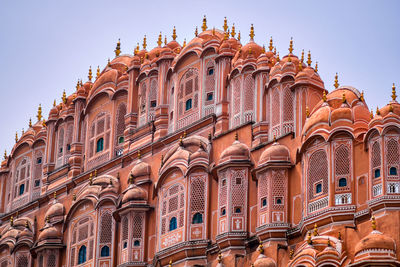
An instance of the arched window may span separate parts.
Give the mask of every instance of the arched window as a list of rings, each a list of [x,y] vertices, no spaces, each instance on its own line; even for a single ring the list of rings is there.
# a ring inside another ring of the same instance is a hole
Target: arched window
[[[135,240],[134,242],[134,246],[140,246],[140,240]]]
[[[176,217],[172,217],[169,222],[169,231],[173,231],[174,230],[177,228],[177,221]]]
[[[381,176],[380,171],[380,169],[378,168],[374,170],[374,178],[379,178]]]
[[[25,184],[21,184],[19,188],[19,195],[23,195],[24,194]]]
[[[285,84],[283,90],[282,95],[283,93],[282,100],[282,114],[283,118],[282,135],[290,132],[294,130],[293,128],[294,126],[294,111],[293,106],[294,98],[294,94],[291,89],[289,84]]]
[[[206,66],[207,72],[207,74],[205,78],[205,88],[203,91],[205,95],[204,100],[204,106],[203,108],[204,112],[204,116],[206,116],[215,112],[214,107],[215,99],[214,101],[215,81],[215,77],[214,60],[209,60]]]
[[[78,264],[81,264],[86,262],[86,246],[84,245],[82,245],[79,250],[78,257]]]
[[[242,123],[245,123],[249,121],[253,121],[254,113],[254,85],[254,80],[251,74],[248,74],[244,82],[244,93],[243,98],[244,96],[243,105],[243,116]]]
[[[226,215],[226,210],[227,209],[223,208],[221,210],[221,216],[222,216]]]
[[[150,83],[149,98],[148,96],[149,105],[149,109],[148,107],[149,112],[148,117],[148,121],[154,121],[155,119],[155,109],[157,105],[157,93],[158,89],[157,78],[152,78],[151,82]]]
[[[192,107],[192,99],[188,99],[186,102],[185,106],[185,110],[187,111],[191,109]]]
[[[192,224],[199,224],[203,223],[203,215],[201,213],[197,212],[198,213],[195,213],[192,220]]]
[[[103,138],[99,138],[97,141],[96,146],[96,153],[103,151],[104,147],[104,140]]]
[[[396,176],[397,174],[397,168],[395,167],[391,167],[389,170],[389,174],[392,176]]]
[[[381,162],[381,152],[380,143],[377,141],[375,141],[372,146],[371,153],[371,164],[372,174],[374,178],[378,178],[382,175],[380,174]]]
[[[103,246],[101,249],[101,257],[106,257],[110,256],[110,250],[108,246]]]
[[[323,150],[318,150],[311,154],[309,159],[308,174],[308,199],[310,200],[314,198],[320,194],[328,194],[328,168],[327,153]]]
[[[235,211],[236,214],[240,214],[241,212],[241,207],[235,207],[234,211]]]
[[[29,191],[29,187],[31,175],[31,167],[29,158],[26,157],[21,160],[17,166],[15,174],[14,196],[14,197],[18,197],[23,195]]]
[[[339,187],[346,187],[347,185],[347,179],[345,178],[340,178],[339,181]]]
[[[115,127],[115,134],[116,146],[119,146],[123,144],[124,140],[125,121],[126,109],[126,104],[124,103],[120,103],[118,106],[116,116]]]
[[[323,184],[319,183],[317,184],[316,185],[316,191],[315,189],[316,194],[318,194],[322,192],[322,185]]]
[[[199,103],[199,84],[198,71],[195,69],[188,69],[182,76],[179,85],[179,90],[177,98],[178,100],[178,115],[177,128],[179,129],[188,125],[196,121],[199,117],[198,109]]]

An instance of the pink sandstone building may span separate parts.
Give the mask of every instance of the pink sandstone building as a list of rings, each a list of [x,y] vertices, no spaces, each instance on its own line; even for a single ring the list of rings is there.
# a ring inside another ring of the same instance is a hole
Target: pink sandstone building
[[[251,266],[262,267],[285,266],[400,266],[400,169],[400,108],[393,85],[391,102],[373,114],[368,108],[363,94],[351,86],[339,86],[337,76],[333,87],[328,91],[312,63],[310,52],[307,57],[293,55],[293,41],[290,41],[288,54],[280,58],[273,45],[272,37],[267,48],[255,43],[253,25],[250,31],[250,41],[243,45],[233,26],[229,28],[225,22],[222,30],[207,27],[206,18],[191,41],[179,45],[174,27],[171,41],[163,40],[160,32],[157,46],[148,51],[145,37],[141,49],[137,46],[133,54],[122,55],[119,41],[113,59],[93,77],[90,68],[87,82],[77,81],[76,92],[68,96],[64,93],[61,103],[54,103],[47,120],[43,120],[40,106],[36,121],[18,138],[10,154],[5,156],[0,169],[0,267],[129,266]]]

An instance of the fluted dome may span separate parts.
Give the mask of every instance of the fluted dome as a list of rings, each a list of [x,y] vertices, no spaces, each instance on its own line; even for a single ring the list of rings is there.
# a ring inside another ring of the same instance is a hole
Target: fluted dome
[[[254,267],[275,267],[277,266],[275,262],[272,258],[268,257],[263,254],[260,254],[254,263]]]
[[[146,191],[139,187],[133,184],[131,184],[125,192],[123,196],[122,201],[123,204],[129,202],[129,201],[144,200],[147,198],[147,194]]]
[[[290,153],[288,148],[284,145],[279,144],[278,142],[275,142],[263,152],[259,160],[259,165],[264,164],[270,162],[281,162],[283,161],[290,162]]]
[[[138,163],[132,168],[131,173],[133,176],[134,177],[146,176],[150,174],[150,168],[149,164],[146,163],[139,159]]]
[[[396,250],[396,246],[395,242],[392,238],[387,236],[376,230],[375,230],[370,233],[370,234],[359,241],[356,246],[355,251],[355,255],[362,252],[362,251],[369,250],[383,249],[388,250],[394,251]]]
[[[58,216],[63,216],[64,214],[64,207],[62,203],[56,202],[48,209],[45,215],[45,218],[52,218]]]
[[[221,154],[220,162],[224,162],[230,160],[245,160],[250,158],[250,152],[248,146],[244,144],[237,140],[235,140],[232,145],[226,148]]]
[[[50,239],[57,239],[61,238],[61,235],[57,228],[53,226],[49,226],[49,225],[39,234],[38,239],[39,242],[42,241]]]

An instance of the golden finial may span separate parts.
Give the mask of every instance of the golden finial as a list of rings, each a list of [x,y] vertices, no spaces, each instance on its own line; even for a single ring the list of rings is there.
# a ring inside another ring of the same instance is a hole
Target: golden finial
[[[331,247],[330,239],[328,238],[327,242],[327,246],[330,247]]]
[[[14,223],[14,219],[12,215],[10,219],[10,226],[13,227]]]
[[[253,47],[249,46],[248,54],[251,55],[252,53],[252,48]]]
[[[78,78],[76,86],[76,90],[78,90],[80,85],[80,81]]]
[[[238,132],[235,132],[235,141],[238,141]]]
[[[167,38],[165,34],[164,41],[164,45],[167,45],[168,41],[167,43]]]
[[[50,220],[48,215],[45,219],[45,221],[47,224],[51,221]]]
[[[378,107],[378,105],[376,109],[376,114],[379,115],[380,115],[380,111]]]
[[[137,153],[137,158],[140,159],[141,159],[141,152],[139,149]]]
[[[110,58],[108,58],[107,66],[110,67],[111,67],[111,65]]]
[[[99,65],[97,68],[96,79],[100,76],[100,70]]]
[[[293,39],[291,36],[290,42],[289,49],[288,49],[290,54],[292,54],[293,50]]]
[[[226,31],[224,33],[224,40],[228,40],[229,38],[229,33],[230,32]]]
[[[32,126],[32,122],[30,117],[29,122],[29,128],[33,127]]]
[[[172,267],[172,260],[170,260],[168,266],[168,267]]]
[[[82,79],[80,81],[80,86],[82,87],[83,86]]]
[[[8,159],[7,158],[7,151],[5,149],[4,154],[4,160]]]
[[[162,45],[162,34],[160,31],[158,38],[157,43],[159,47]]]
[[[92,185],[93,181],[92,173],[90,173],[89,178],[89,185]]]
[[[24,135],[24,128],[22,128],[22,135]]]
[[[132,173],[130,172],[128,180],[128,184],[133,184],[133,182],[134,178]]]
[[[341,234],[341,232],[338,232],[338,239],[341,240],[342,239]]]
[[[177,37],[176,30],[176,29],[174,25],[172,37],[174,41],[175,41]]]
[[[228,18],[224,17],[224,21],[223,28],[224,32],[227,32],[228,27],[227,23],[227,19]]]
[[[263,254],[264,252],[263,246],[261,243],[258,247],[258,252],[259,250],[260,254]]]
[[[372,216],[371,221],[372,230],[376,230],[376,221],[375,216]]]
[[[55,200],[56,198],[57,200],[57,192],[55,191],[53,196]]]
[[[95,169],[94,173],[94,177],[97,177],[97,169]]]
[[[290,259],[292,259],[294,254],[294,250],[292,249],[290,249],[290,254],[289,255]]]
[[[219,252],[218,257],[218,263],[222,263],[222,256],[221,252]]]
[[[56,99],[54,99],[53,106],[54,108],[56,105]]]
[[[288,62],[292,62],[291,58],[291,54],[288,54]]]
[[[203,18],[202,29],[204,31],[206,31],[207,27],[207,20],[205,14]]]
[[[234,38],[236,34],[235,29],[235,24],[233,23],[231,30],[231,34],[232,38]]]
[[[326,102],[327,100],[326,92],[324,89],[323,93],[323,97],[322,95],[323,102]]]
[[[46,127],[46,120],[44,118],[42,122],[42,127]]]
[[[146,50],[147,44],[147,38],[145,34],[143,40],[143,45],[142,45],[144,50]]]
[[[215,27],[213,27],[212,31],[212,35],[215,35]]]
[[[342,103],[345,103],[346,101],[346,96],[344,92],[343,91],[342,98]]]
[[[370,118],[373,119],[374,115],[373,114],[373,110],[371,108],[370,114]]]
[[[273,52],[275,55],[277,53],[276,48],[275,46]]]
[[[91,82],[92,78],[92,70],[90,65],[89,69],[88,76],[89,81]]]
[[[39,122],[42,118],[42,108],[40,103],[39,105],[37,114],[37,118]]]
[[[301,60],[299,61],[304,62],[304,50],[303,48],[301,55]]]
[[[391,103],[389,105],[389,112],[393,112],[393,107]]]
[[[195,31],[194,35],[195,33],[195,37],[199,36],[198,35],[198,27],[196,25]]]
[[[164,164],[164,155],[161,155],[161,168]]]
[[[396,90],[395,83],[393,83],[392,88],[392,100],[395,101],[396,101],[397,95],[396,94]]]
[[[183,49],[186,45],[186,38],[185,38],[183,43],[182,47]]]
[[[338,75],[336,72],[334,82],[334,87],[337,89],[339,86],[338,79]]]
[[[119,56],[121,52],[120,45],[120,40],[119,38],[116,46],[116,49],[114,51],[117,58]]]
[[[276,143],[276,135],[274,133],[273,139],[273,143]]]
[[[265,46],[266,45],[263,45],[262,52],[262,54],[265,54],[266,51]]]
[[[364,98],[364,91],[362,91],[360,95],[360,100],[362,101],[366,100]]]
[[[18,141],[18,133],[16,131],[15,138],[16,144]]]
[[[272,35],[269,42],[269,51],[271,51],[272,53],[273,49],[273,40]]]
[[[300,71],[304,70],[303,69],[303,65],[302,61],[299,61],[299,65],[298,66]]]
[[[312,244],[312,240],[311,233],[310,230],[307,235],[307,242],[310,246]]]
[[[29,229],[29,225],[27,219],[25,222],[25,228]]]
[[[277,59],[276,57],[277,62],[280,62],[279,51],[277,54]]]
[[[239,30],[238,36],[237,40],[238,39],[239,42],[241,39],[241,34]]]
[[[309,107],[307,105],[306,107],[306,117],[308,118],[310,115]]]
[[[187,134],[186,130],[184,130],[183,134],[183,138],[186,138]]]
[[[182,146],[183,146],[183,139],[182,134],[179,139],[179,145]]]
[[[65,89],[63,92],[62,99],[62,101],[65,105],[67,103],[67,99]]]
[[[309,49],[308,56],[307,63],[310,68],[311,66],[312,61],[311,58],[311,53]]]
[[[316,73],[317,71],[318,73],[318,62],[316,60],[316,64],[314,69]]]
[[[137,43],[137,45],[134,51],[134,55],[137,55],[138,54],[140,50],[139,43]]]
[[[254,27],[252,23],[251,25],[250,32],[249,37],[250,35],[250,41],[253,41],[254,39],[255,34],[254,33]]]
[[[77,194],[73,193],[73,201],[76,201],[76,195]]]
[[[314,229],[313,234],[314,236],[318,236],[318,230],[317,223],[314,224]]]

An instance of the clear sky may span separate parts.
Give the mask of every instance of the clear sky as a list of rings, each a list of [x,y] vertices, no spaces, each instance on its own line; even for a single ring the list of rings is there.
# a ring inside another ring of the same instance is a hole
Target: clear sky
[[[242,43],[248,43],[250,23],[255,25],[255,41],[260,44],[267,44],[271,35],[281,57],[287,54],[290,37],[294,39],[294,53],[299,55],[302,49],[311,50],[313,61],[318,61],[319,71],[327,90],[332,91],[335,72],[339,72],[339,84],[353,86],[365,92],[365,97],[370,108],[385,105],[390,99],[392,82],[398,84],[400,96],[400,1],[373,1],[369,0],[357,1],[287,1],[192,1],[188,0],[176,1],[88,1],[64,1],[0,0],[0,156],[7,149],[8,154],[14,144],[15,131],[20,137],[22,128],[27,129],[29,118],[36,122],[37,107],[41,102],[46,120],[55,98],[59,104],[64,88],[69,95],[74,92],[77,79],[87,80],[88,68],[104,67],[108,58],[113,58],[116,41],[121,38],[122,53],[132,53],[138,41],[141,45],[144,34],[148,36],[148,49],[154,47],[160,30],[170,41],[173,25],[177,28],[178,41],[182,43],[185,37],[188,41],[194,37],[194,29],[201,26],[203,15],[207,15],[208,27],[222,28],[223,18],[227,17],[229,26],[235,23],[236,29],[241,31]]]

